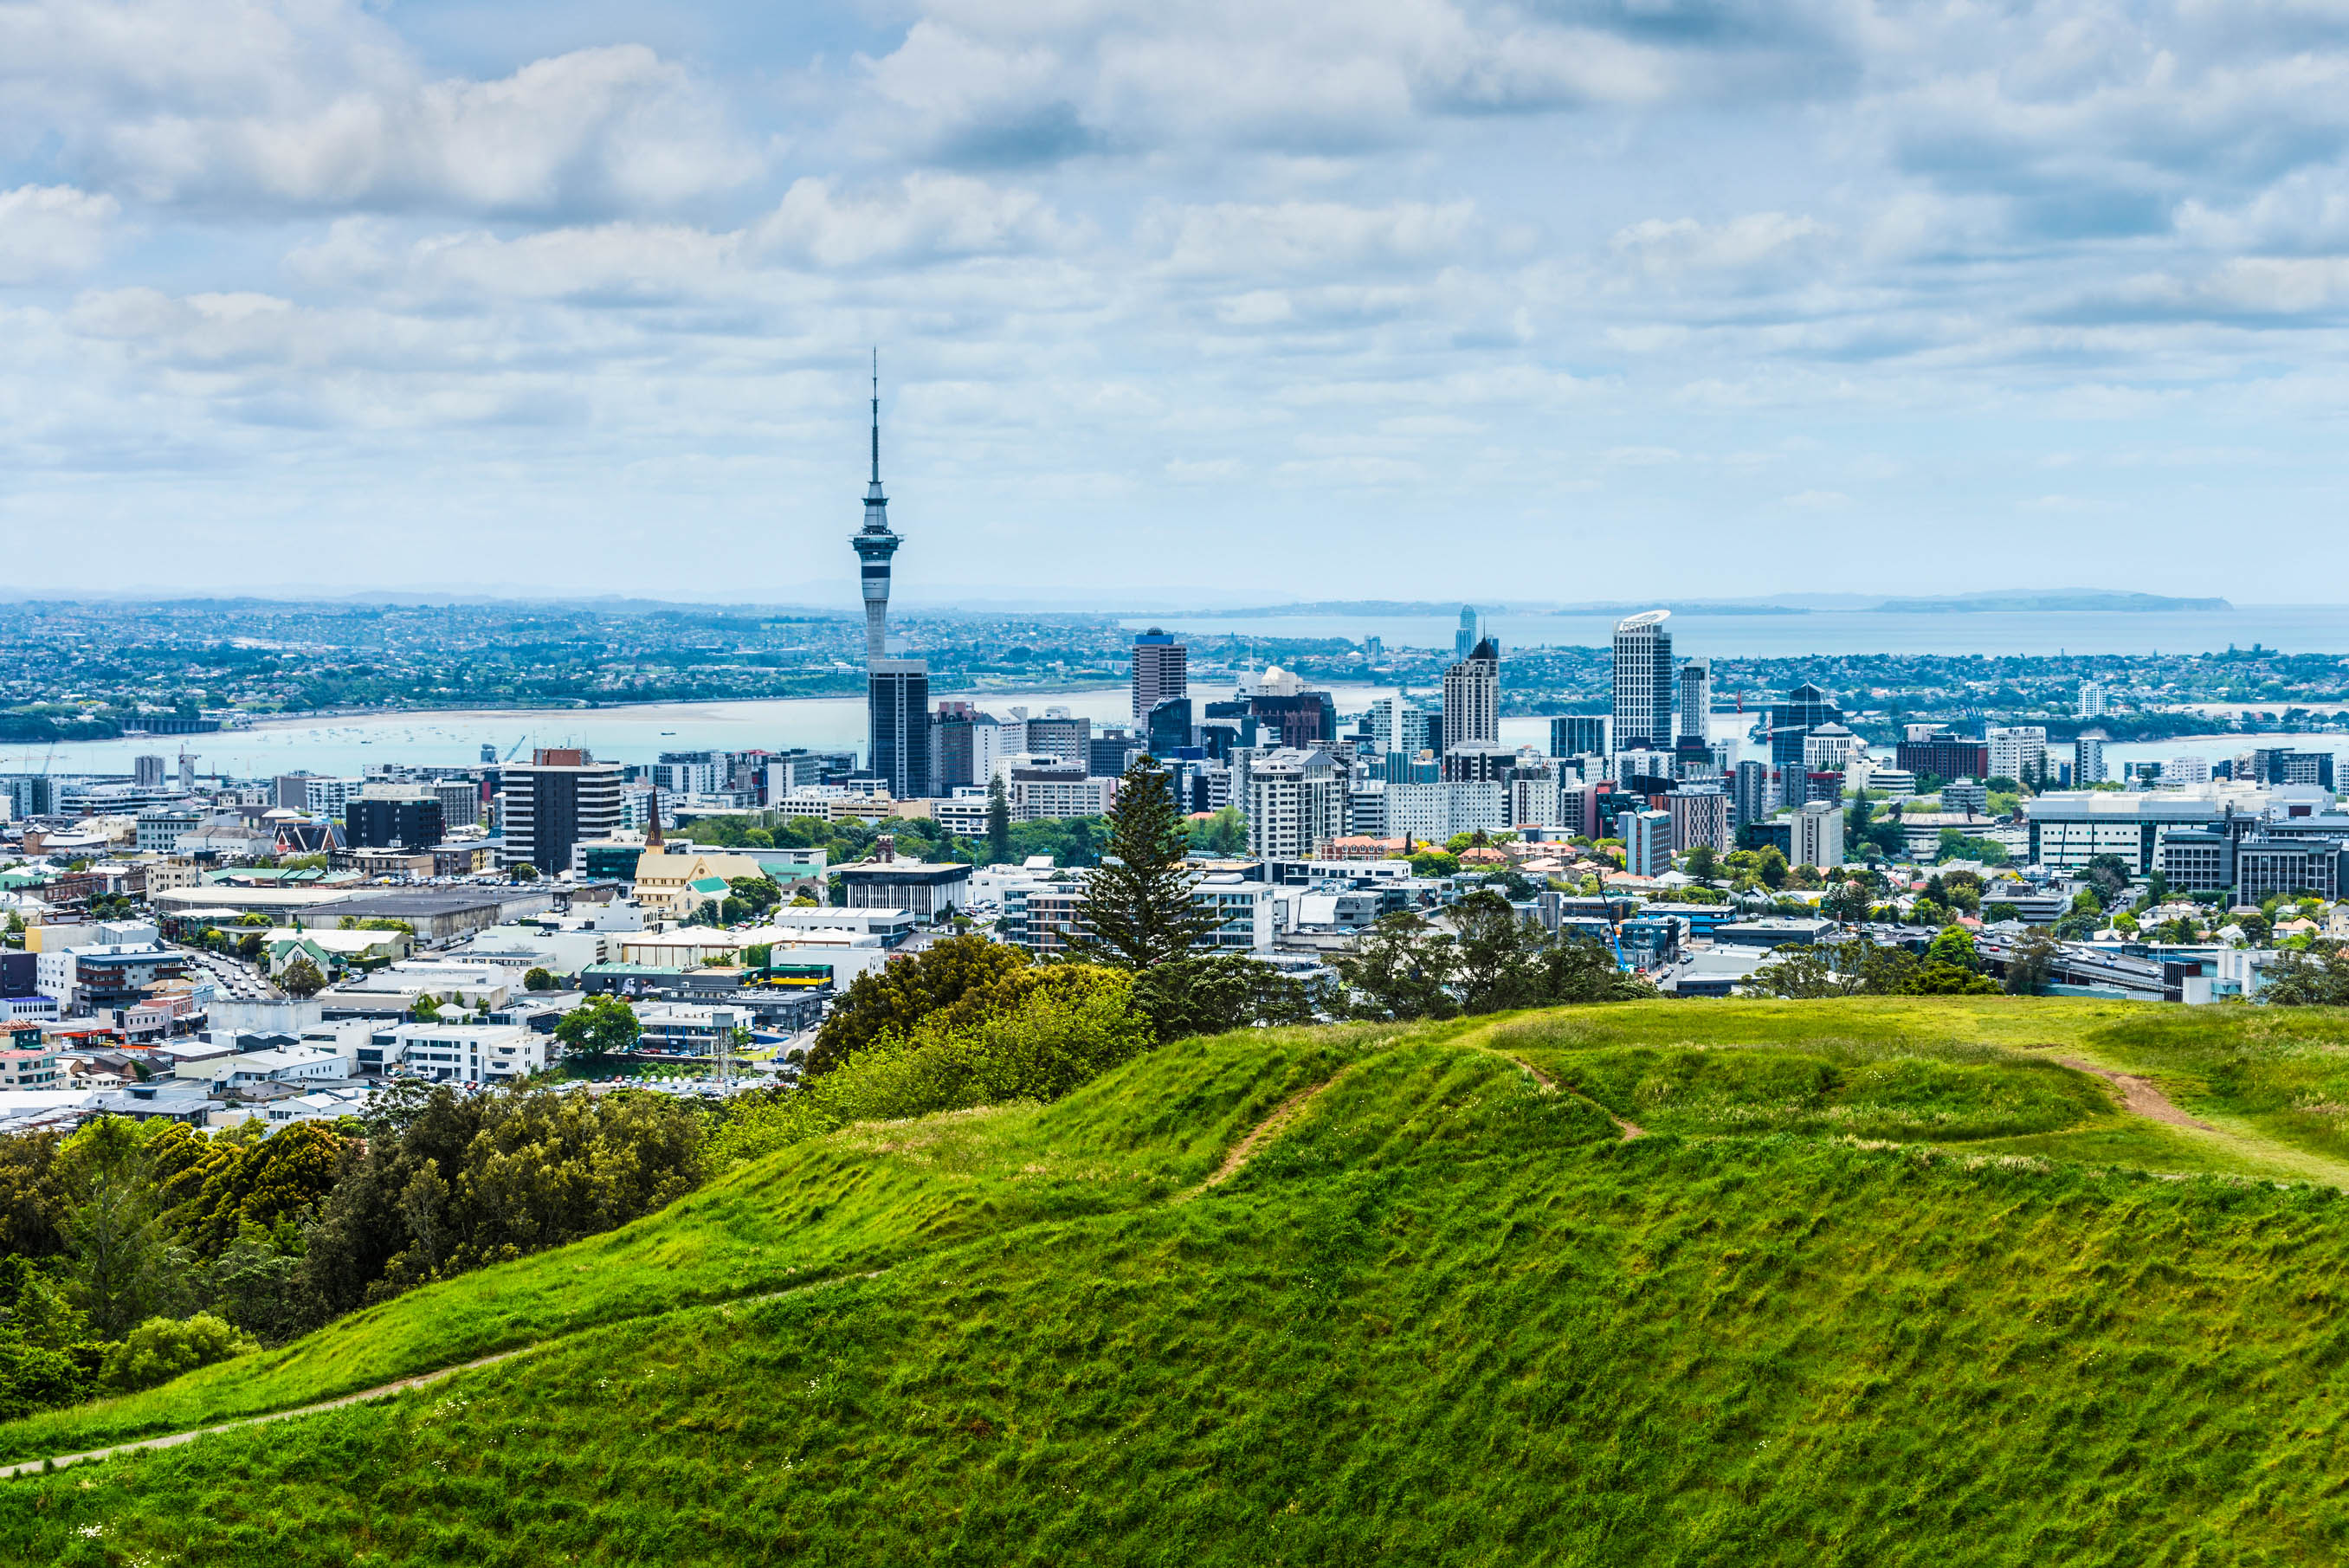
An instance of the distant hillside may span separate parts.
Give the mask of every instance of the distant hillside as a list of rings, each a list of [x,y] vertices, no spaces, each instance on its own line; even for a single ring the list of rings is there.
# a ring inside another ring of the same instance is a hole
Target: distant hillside
[[[0,1449],[18,1459],[297,1404],[506,1348],[530,1353],[392,1398],[0,1483],[0,1561],[50,1563],[2330,1563],[2349,1526],[2338,1449],[2349,1349],[2349,1141],[2338,1015],[1995,999],[1799,1004],[1661,1002],[1425,1026],[1257,1032],[1164,1047],[1058,1102],[856,1128],[775,1154],[626,1229],[410,1293],[301,1341],[130,1398],[0,1427]]]
[[[1938,597],[1888,599],[1873,607],[1880,612],[1905,613],[2063,612],[2108,612],[2133,613],[2228,611],[2233,606],[2224,598],[2177,598],[2148,594],[2086,590],[2068,590],[2051,593],[1995,593]]]

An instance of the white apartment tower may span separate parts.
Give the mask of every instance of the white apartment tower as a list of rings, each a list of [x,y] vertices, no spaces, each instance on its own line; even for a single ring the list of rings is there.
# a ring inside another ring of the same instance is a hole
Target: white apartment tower
[[[1672,716],[1675,675],[1671,634],[1663,628],[1670,612],[1660,610],[1635,614],[1618,624],[1613,634],[1613,742],[1618,750],[1670,749],[1674,737]]]
[[[1251,857],[1312,858],[1329,841],[1344,833],[1347,781],[1337,774],[1329,753],[1319,749],[1282,748],[1257,758],[1247,771],[1247,810]]]
[[[2035,784],[2044,779],[2047,772],[2046,751],[2047,732],[2044,727],[1992,727],[1987,731],[1991,778],[2002,777]]]
[[[1806,803],[1794,815],[1791,834],[1793,864],[1807,864],[1825,871],[1844,864],[1844,819],[1838,802],[1816,800]]]

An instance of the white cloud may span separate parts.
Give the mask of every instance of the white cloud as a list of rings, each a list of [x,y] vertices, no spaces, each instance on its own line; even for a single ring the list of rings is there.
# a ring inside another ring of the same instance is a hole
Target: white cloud
[[[1360,207],[1339,202],[1295,201],[1271,204],[1229,203],[1157,209],[1141,224],[1140,243],[1172,273],[1184,275],[1328,273],[1362,268],[1424,267],[1454,257],[1469,239],[1475,219],[1475,205],[1464,201],[1440,204],[1404,202],[1381,207]]]
[[[1619,232],[1611,242],[1614,251],[1650,275],[1672,276],[1685,273],[1735,271],[1785,259],[1789,251],[1808,250],[1834,234],[1830,227],[1810,217],[1767,211],[1745,214],[1711,225],[1691,218],[1646,220]]]
[[[0,127],[58,136],[64,157],[92,183],[152,202],[554,214],[657,208],[731,188],[759,172],[761,161],[731,129],[724,103],[690,72],[639,44],[616,44],[537,59],[498,79],[430,79],[382,20],[334,0],[227,0],[216,6],[175,0],[26,0],[0,7]]]
[[[795,181],[776,211],[758,226],[757,242],[769,251],[826,267],[851,267],[883,256],[903,262],[1053,250],[1075,242],[1079,228],[1062,221],[1042,197],[1030,190],[999,187],[968,176],[915,172],[890,187],[839,195],[829,180],[807,178]]]
[[[27,186],[0,191],[0,284],[23,284],[80,273],[95,265],[103,256],[119,214],[119,204],[110,196],[62,186]]]

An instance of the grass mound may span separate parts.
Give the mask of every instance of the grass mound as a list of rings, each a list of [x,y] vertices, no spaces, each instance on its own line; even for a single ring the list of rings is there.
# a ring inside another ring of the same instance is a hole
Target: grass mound
[[[999,1562],[2253,1563],[2333,1560],[2349,1532],[2334,1476],[2349,1350],[2349,1213],[2331,1182],[2247,1180],[2254,1170],[2325,1167],[2343,1020],[2203,1009],[2195,1013],[1987,1001],[1609,1007],[1417,1031],[1296,1031],[1190,1042],[1134,1063],[1061,1103],[850,1130],[773,1158],[628,1230],[404,1297],[280,1353],[206,1370],[150,1395],[0,1431],[18,1455],[180,1424],[189,1411],[272,1408],[521,1342],[542,1349],[413,1394],[0,1485],[0,1560],[77,1563]],[[2213,1131],[2162,1126],[2150,1142],[2105,1083],[2055,1057],[2147,1076]],[[1251,1129],[1313,1086],[1323,1086],[1223,1184],[1202,1186]]]

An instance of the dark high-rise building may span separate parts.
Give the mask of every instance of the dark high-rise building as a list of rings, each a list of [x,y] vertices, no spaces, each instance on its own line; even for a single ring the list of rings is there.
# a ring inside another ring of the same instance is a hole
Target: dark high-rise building
[[[931,765],[933,787],[939,796],[949,795],[956,788],[983,785],[991,772],[996,753],[997,720],[964,701],[940,702],[931,725]]]
[[[346,804],[345,841],[349,849],[400,847],[412,850],[438,845],[444,837],[444,808],[436,794],[420,787],[414,790],[379,795],[367,792]]]
[[[526,862],[549,878],[571,868],[574,846],[584,841],[607,839],[620,828],[624,767],[616,762],[596,763],[585,748],[537,748],[530,764],[506,763],[500,771],[505,804],[499,862],[502,868]]]
[[[1733,827],[1766,820],[1772,815],[1769,806],[1769,767],[1761,761],[1749,760],[1737,763],[1731,793]]]
[[[1944,733],[1920,739],[1903,740],[1896,745],[1896,767],[1922,778],[1987,779],[1989,776],[1989,747],[1985,741],[1966,739]],[[1799,765],[1800,745],[1795,748]]]
[[[1467,656],[1448,668],[1444,679],[1444,751],[1467,748],[1497,746],[1499,742],[1498,712],[1499,657],[1495,645],[1488,638],[1475,645]]]
[[[1187,696],[1187,647],[1170,634],[1154,627],[1136,636],[1133,646],[1132,698],[1133,721],[1137,727],[1146,727],[1155,707],[1163,701]]]
[[[1335,740],[1338,727],[1334,702],[1327,691],[1307,690],[1289,694],[1257,694],[1248,699],[1249,714],[1259,722],[1265,736],[1264,743],[1289,748],[1311,748]]]
[[[1568,715],[1551,717],[1549,723],[1549,755],[1568,758],[1588,755],[1611,755],[1612,748],[1609,743],[1609,717],[1601,715]]]
[[[898,799],[924,799],[933,794],[926,664],[920,660],[874,659],[868,663],[870,744],[869,765],[871,774],[884,781],[890,795]]]
[[[1193,704],[1186,695],[1161,699],[1148,714],[1146,740],[1147,749],[1154,758],[1169,758],[1177,751],[1195,744],[1193,718]]]
[[[1671,634],[1663,628],[1670,613],[1660,609],[1631,616],[1618,624],[1613,634],[1613,741],[1615,750],[1669,749],[1674,738],[1672,714],[1675,673]]]
[[[1123,727],[1105,727],[1100,733],[1092,736],[1088,743],[1088,777],[1112,778],[1121,777],[1126,769],[1128,754],[1135,749],[1148,749],[1143,739]]]
[[[1823,689],[1807,682],[1792,688],[1785,701],[1769,705],[1769,738],[1772,764],[1801,769],[1805,762],[1805,741],[1813,731],[1827,724],[1843,724],[1844,717],[1838,706]]]

